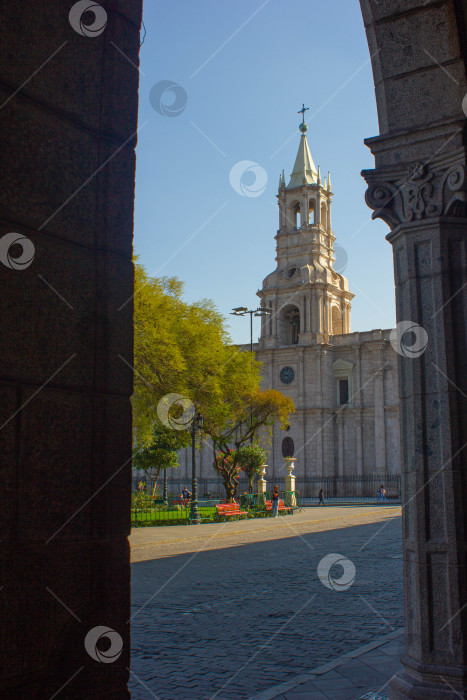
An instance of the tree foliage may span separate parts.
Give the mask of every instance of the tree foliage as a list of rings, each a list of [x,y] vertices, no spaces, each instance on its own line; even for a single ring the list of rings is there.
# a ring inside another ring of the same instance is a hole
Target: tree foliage
[[[182,300],[183,284],[175,278],[151,278],[140,264],[135,264],[134,326],[134,392],[133,397],[135,444],[139,447],[148,445],[152,438],[152,429],[157,417],[157,405],[161,398],[171,393],[178,393],[187,397],[202,411],[210,402],[219,402],[224,394],[220,387],[235,376],[240,368],[248,368],[249,360],[238,351],[229,347],[230,340],[224,328],[224,320],[208,299],[190,305]],[[249,381],[252,386],[256,382],[251,375]]]
[[[225,327],[225,321],[208,299],[190,305],[182,300],[183,284],[175,278],[151,278],[141,265],[136,262],[135,269],[134,323],[134,384],[133,405],[135,434],[134,443],[143,461],[152,459],[151,452],[154,435],[153,428],[157,420],[157,405],[163,397],[173,393],[187,397],[204,417],[204,431],[212,440],[214,449],[228,457],[232,448],[237,450],[257,437],[264,438],[275,421],[286,428],[289,414],[295,410],[292,400],[276,390],[261,390],[260,363],[250,354],[233,345]],[[228,498],[234,498],[238,485],[236,455],[235,466],[221,469]],[[184,431],[173,431],[178,440]]]
[[[133,458],[133,465],[137,468],[144,470],[151,481],[156,484],[161,470],[172,469],[178,467],[178,454],[179,450],[188,445],[190,436],[185,431],[176,431],[168,428],[158,421],[153,430],[152,438],[148,445],[135,450]]]
[[[248,478],[249,482],[249,492],[253,493],[253,482],[255,475],[260,474],[263,466],[265,464],[267,456],[266,450],[257,443],[253,443],[240,447],[237,451],[237,462],[242,470]]]
[[[260,436],[265,443],[267,434],[276,421],[283,430],[288,426],[289,415],[296,410],[292,399],[275,390],[262,390],[257,386],[252,392],[245,391],[242,396],[236,395],[228,405],[221,419],[205,421],[204,430],[212,439],[215,449],[221,450],[215,457],[213,466],[222,477],[228,500],[233,500],[237,492],[241,468],[242,448],[250,441]],[[231,448],[232,443],[236,449]]]

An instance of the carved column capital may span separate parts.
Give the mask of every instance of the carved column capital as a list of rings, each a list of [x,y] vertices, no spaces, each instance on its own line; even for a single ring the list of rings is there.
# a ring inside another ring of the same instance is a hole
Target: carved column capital
[[[369,185],[365,195],[366,204],[374,211],[372,218],[382,218],[392,229],[401,224],[440,216],[463,217],[467,216],[467,166],[463,163],[455,163],[437,162],[433,161],[419,161],[413,162],[403,169],[383,170],[366,170],[361,173]]]

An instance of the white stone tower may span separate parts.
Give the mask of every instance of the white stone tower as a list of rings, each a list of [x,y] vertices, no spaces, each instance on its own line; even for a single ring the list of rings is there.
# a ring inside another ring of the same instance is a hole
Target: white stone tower
[[[286,186],[284,171],[280,177],[278,195],[279,213],[279,227],[276,237],[276,270],[265,278],[262,289],[257,292],[263,306],[272,308],[272,315],[263,317],[260,344],[260,349],[270,349],[294,344],[303,345],[329,342],[330,337],[350,332],[350,319],[351,299],[355,296],[349,291],[347,279],[333,269],[335,237],[331,225],[331,205],[332,197],[330,173],[322,183],[320,169],[315,166],[309,148],[306,135],[307,126],[303,120],[300,126],[301,136],[297,156],[289,182]]]

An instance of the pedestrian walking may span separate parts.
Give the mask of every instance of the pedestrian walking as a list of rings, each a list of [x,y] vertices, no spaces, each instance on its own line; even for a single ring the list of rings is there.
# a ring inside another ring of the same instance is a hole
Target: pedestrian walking
[[[279,492],[277,484],[274,488],[272,496],[272,512],[274,518],[278,517],[279,497]]]
[[[319,492],[319,499],[318,506],[322,504],[324,506],[325,506],[324,499],[324,492],[322,488],[321,488]]]
[[[381,484],[378,493],[377,501],[381,501],[379,500],[385,501],[386,499],[386,491],[383,484]]]

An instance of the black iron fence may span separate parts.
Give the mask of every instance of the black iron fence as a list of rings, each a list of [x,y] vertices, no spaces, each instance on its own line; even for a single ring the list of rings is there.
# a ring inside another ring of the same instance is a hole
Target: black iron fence
[[[295,490],[300,492],[305,504],[309,499],[318,499],[319,490],[323,489],[325,500],[345,501],[352,501],[377,499],[380,486],[384,486],[387,500],[400,500],[401,494],[401,480],[399,474],[374,475],[360,476],[337,476],[325,477],[311,476],[303,477],[297,476],[295,480]],[[223,499],[225,495],[222,479],[215,477],[198,479],[198,498],[202,499],[217,498]],[[171,497],[177,497],[185,486],[191,490],[191,485],[189,479],[179,479],[169,478],[168,483],[168,491]],[[267,479],[267,487],[269,491],[274,485],[278,485],[280,491],[285,491],[285,476],[279,476]],[[237,495],[239,497],[248,491],[248,480],[240,479]],[[137,489],[138,481],[133,482],[133,491]],[[253,489],[256,493],[256,482]],[[151,485],[148,481],[148,490]]]

